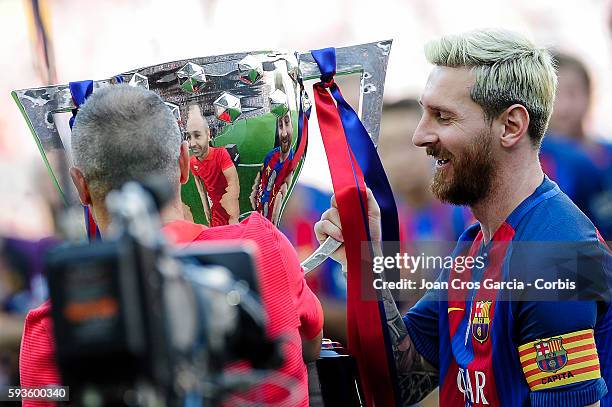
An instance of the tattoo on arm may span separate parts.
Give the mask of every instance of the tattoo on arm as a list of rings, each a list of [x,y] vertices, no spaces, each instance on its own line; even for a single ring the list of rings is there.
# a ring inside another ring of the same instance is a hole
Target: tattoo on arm
[[[381,295],[385,309],[387,326],[389,334],[398,377],[398,381],[402,405],[408,406],[417,403],[423,399],[439,385],[439,373],[423,356],[418,353],[409,335],[406,327],[397,307],[390,291],[386,289],[381,289]]]

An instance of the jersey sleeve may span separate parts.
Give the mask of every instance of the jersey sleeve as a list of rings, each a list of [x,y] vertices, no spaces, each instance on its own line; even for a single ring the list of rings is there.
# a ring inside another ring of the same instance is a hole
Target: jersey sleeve
[[[260,214],[254,211],[249,217],[249,227],[255,233],[254,240],[260,243],[260,248],[265,247],[261,254],[262,260],[259,266],[264,273],[269,272],[274,273],[274,277],[269,276],[268,282],[279,279],[281,273],[285,274],[287,283],[284,287],[282,292],[269,292],[273,296],[287,298],[287,302],[279,302],[274,311],[280,312],[286,320],[289,314],[294,314],[295,322],[291,321],[292,326],[297,327],[301,336],[307,339],[312,339],[318,335],[323,328],[323,310],[319,301],[306,282],[303,270],[294,247],[280,230]],[[293,306],[291,310],[286,308]]]
[[[276,149],[274,149],[267,153],[263,160],[261,170],[263,171],[269,164],[272,158],[275,153]]]
[[[525,379],[530,389],[531,405],[535,407],[558,406],[586,406],[601,400],[608,391],[603,375],[600,354],[609,359],[610,341],[598,339],[602,326],[610,325],[609,305],[601,301],[601,284],[606,284],[605,278],[610,272],[605,262],[610,253],[595,244],[564,244],[560,246],[530,247],[529,262],[520,261],[522,274],[515,271],[514,276],[532,283],[532,288],[525,290],[521,301],[514,301],[512,310],[518,345],[517,349]],[[545,281],[559,281],[576,284],[576,290],[549,289],[545,290],[535,288],[538,278]],[[585,249],[589,255],[586,263],[580,259]],[[578,261],[568,262],[567,257],[576,257]],[[548,250],[557,252],[554,257]]]
[[[525,379],[531,391],[531,406],[583,406],[593,404],[602,398],[607,392],[606,384],[602,377],[595,333],[597,318],[597,304],[591,301],[567,302],[536,301],[521,304],[517,318],[520,336],[518,351]]]
[[[221,147],[220,146],[219,163],[220,167],[222,171],[224,171],[229,168],[233,166],[234,164],[229,154],[225,148]]]
[[[307,339],[312,339],[318,335],[323,328],[324,317],[322,308],[319,300],[306,283],[305,276],[296,252],[294,248],[286,237],[275,227],[271,223],[266,221],[266,222],[277,236],[279,244],[279,249],[284,267],[287,272],[289,282],[300,321],[300,333]]]
[[[406,314],[403,319],[411,339],[417,350],[432,366],[439,367],[439,290],[429,290]]]
[[[40,307],[29,312],[25,320],[24,329],[20,351],[19,365],[20,383],[21,387],[40,387],[52,385],[62,385],[57,367],[55,357],[54,343],[52,333],[50,308],[47,302]],[[31,400],[23,400],[22,405],[28,407],[40,407],[55,406],[55,402],[50,402]]]

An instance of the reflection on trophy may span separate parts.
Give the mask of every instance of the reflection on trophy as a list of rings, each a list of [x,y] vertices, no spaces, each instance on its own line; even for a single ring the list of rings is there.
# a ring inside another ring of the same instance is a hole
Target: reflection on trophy
[[[308,119],[310,108],[303,82],[319,78],[321,73],[311,53],[299,54],[265,51],[198,58],[162,64],[130,71],[102,81],[91,82],[91,92],[120,83],[146,88],[158,94],[172,113],[182,130],[190,151],[188,182],[180,187],[184,216],[195,222],[214,227],[238,223],[256,211],[277,226],[304,163],[307,143]],[[72,89],[64,85],[16,91],[12,94],[31,127],[45,160],[54,155],[63,155],[70,163],[70,150],[65,140],[70,140],[70,128],[67,124],[79,107]],[[337,75],[359,74],[361,78],[360,118],[363,123],[365,138],[377,142],[385,72],[390,42],[378,42],[338,50]],[[333,345],[335,355],[317,366],[324,377],[329,377],[327,389],[322,382],[319,390],[330,406],[336,396],[348,401],[345,390],[353,392],[355,403],[362,399],[359,380],[355,370],[358,364],[362,370],[363,361],[355,362],[352,358],[358,354],[345,355],[343,368],[351,370],[344,383],[333,384],[331,378],[341,378],[332,372],[336,367],[341,347]],[[341,245],[330,237],[302,266],[305,272],[311,271]],[[52,178],[62,180],[62,168],[48,167]],[[364,382],[371,382],[371,372],[363,368]],[[70,185],[63,182],[58,187],[63,194]],[[95,226],[90,216],[88,224]],[[81,104],[88,95],[82,95]],[[233,301],[240,298],[226,297]]]
[[[272,111],[276,118],[275,135],[275,147],[265,157],[253,184],[252,192],[250,197],[252,208],[277,225],[280,216],[281,204],[288,191],[293,174],[294,162],[294,151],[292,147],[294,127],[286,96],[282,91],[277,90],[270,96]]]
[[[205,213],[207,221],[210,226],[219,226],[237,223],[239,214],[238,199],[240,189],[239,184],[238,174],[229,154],[223,147],[210,147],[210,130],[208,122],[202,113],[201,107],[196,103],[188,106],[185,136],[192,154],[190,162],[190,168],[195,180]]]

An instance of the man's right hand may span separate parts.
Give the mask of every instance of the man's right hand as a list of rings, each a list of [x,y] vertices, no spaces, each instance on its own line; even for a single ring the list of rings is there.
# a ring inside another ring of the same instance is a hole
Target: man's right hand
[[[315,234],[320,244],[325,241],[329,236],[340,242],[344,242],[339,212],[334,194],[331,199],[331,207],[324,212],[320,220],[315,225]],[[368,218],[370,232],[371,238],[373,242],[380,242],[381,238],[380,213],[380,209],[375,199],[371,190],[367,187],[367,196]],[[341,264],[346,270],[346,256],[344,244],[338,250],[331,255],[333,259]]]

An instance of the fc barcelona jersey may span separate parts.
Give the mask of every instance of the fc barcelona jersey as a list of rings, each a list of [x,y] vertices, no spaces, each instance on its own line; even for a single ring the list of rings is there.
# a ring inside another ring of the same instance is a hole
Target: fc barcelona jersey
[[[612,385],[612,314],[609,297],[610,292],[611,256],[607,246],[591,222],[552,181],[546,178],[536,191],[518,206],[495,233],[490,242],[484,242],[479,223],[472,226],[461,235],[453,257],[483,259],[460,269],[456,265],[441,272],[437,282],[446,289],[431,290],[403,317],[409,334],[419,353],[440,371],[440,406],[585,406],[600,401],[602,406],[612,406],[612,396],[608,395],[608,387]]]
[[[281,151],[279,146],[270,152],[264,159],[260,175],[260,182],[257,195],[256,210],[269,220],[271,219],[276,195],[282,184],[286,181],[292,170],[293,151],[290,152],[287,158],[283,161],[280,160]]]

